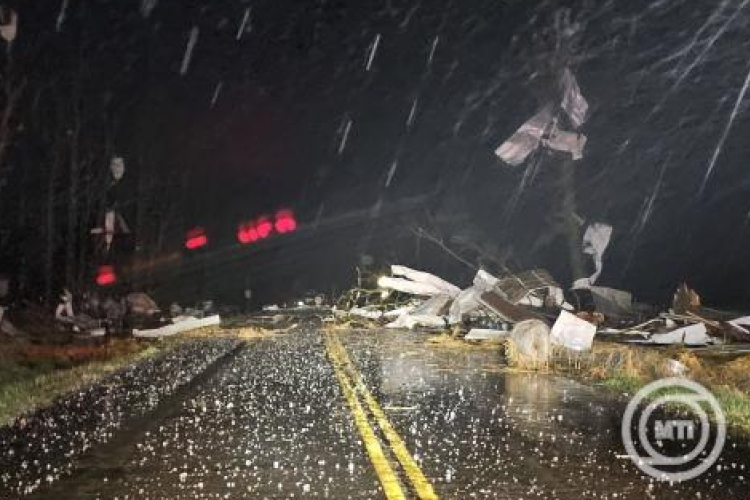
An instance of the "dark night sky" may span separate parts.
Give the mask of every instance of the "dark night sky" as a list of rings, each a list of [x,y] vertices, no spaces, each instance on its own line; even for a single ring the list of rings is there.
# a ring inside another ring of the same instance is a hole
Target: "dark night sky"
[[[606,262],[603,284],[633,289],[646,299],[663,300],[681,279],[688,279],[716,302],[735,305],[749,300],[746,215],[750,209],[746,104],[742,103],[702,195],[699,187],[741,90],[749,66],[750,10],[740,1],[670,1],[384,0],[378,1],[160,0],[147,18],[142,14],[140,0],[70,0],[58,43],[85,52],[92,99],[111,98],[110,111],[117,118],[116,149],[132,164],[147,151],[149,169],[185,179],[185,225],[203,225],[229,246],[236,222],[282,206],[294,207],[304,221],[312,220],[322,204],[328,217],[370,207],[380,199],[389,207],[408,197],[430,194],[422,208],[437,219],[463,216],[500,247],[511,244],[519,265],[560,269],[555,247],[529,253],[538,234],[546,229],[555,161],[545,162],[535,183],[526,189],[507,223],[507,203],[522,179],[523,167],[509,168],[492,155],[495,148],[538,108],[540,84],[531,61],[543,57],[556,15],[567,7],[579,27],[574,69],[593,114],[583,130],[589,137],[585,158],[576,164],[579,213],[586,220],[605,220],[615,226],[615,238]],[[305,253],[308,266],[346,266],[339,279],[349,278],[358,251],[396,255],[407,264],[420,266],[412,238],[393,236],[392,224],[409,224],[403,220],[385,223],[366,219],[341,235],[318,236],[287,252]],[[19,44],[31,44],[40,33],[53,31],[60,3],[47,0],[18,4],[23,20]],[[424,256],[425,266],[459,281],[467,279],[443,258]],[[200,31],[186,75],[179,72],[192,27]],[[238,28],[248,7],[252,9],[247,27],[237,41]],[[365,69],[371,45],[380,36],[370,72]],[[352,124],[343,153],[337,153],[348,119]],[[399,163],[390,187],[383,186],[394,159]],[[317,276],[303,286],[325,286],[325,276]],[[652,210],[647,220],[641,214],[653,195]],[[663,162],[667,161],[660,187],[654,196]],[[416,98],[414,124],[406,123]],[[211,101],[218,85],[222,86],[214,107]],[[53,61],[45,60],[46,71],[54,73]],[[332,249],[329,238],[343,242]],[[433,60],[427,60],[437,38]]]

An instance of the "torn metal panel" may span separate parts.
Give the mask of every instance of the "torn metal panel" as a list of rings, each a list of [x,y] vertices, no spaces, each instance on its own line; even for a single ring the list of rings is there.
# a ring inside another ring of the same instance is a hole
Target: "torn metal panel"
[[[666,333],[658,333],[650,336],[646,343],[662,345],[686,345],[690,346],[711,344],[716,340],[708,335],[706,324],[698,323],[677,329]]]
[[[391,265],[392,275],[404,278],[382,277],[378,280],[378,287],[392,289],[411,294],[428,296],[447,295],[451,297],[457,296],[461,290],[454,285],[436,276],[429,273],[412,269],[405,266],[395,265]]]
[[[470,287],[460,292],[460,293],[454,300],[450,308],[448,316],[448,320],[450,324],[455,324],[461,322],[464,316],[471,313],[481,307],[481,304],[480,300],[482,293],[487,293],[474,287]]]
[[[473,282],[473,286],[478,289],[484,291],[489,291],[493,289],[498,284],[500,280],[494,276],[484,270],[480,269],[475,276]]]
[[[512,303],[504,298],[496,291],[482,293],[479,299],[483,306],[502,319],[512,322],[518,322],[530,319],[546,320],[543,316]]]
[[[423,283],[419,283],[402,278],[384,277],[378,278],[378,286],[381,288],[395,290],[407,294],[430,297],[444,294],[444,291],[430,284]]]
[[[448,307],[452,299],[446,295],[441,295],[430,298],[415,308],[412,312],[404,314],[399,317],[394,321],[385,326],[389,328],[413,328],[417,326],[422,326],[440,328],[446,326],[446,321],[443,316],[448,312]]]
[[[563,92],[561,106],[568,116],[575,128],[579,128],[587,119],[589,105],[581,92],[580,88],[574,75],[570,69],[566,68],[563,73],[561,81]]]
[[[583,156],[583,151],[588,138],[584,135],[579,133],[560,130],[556,128],[542,141],[545,146],[558,151],[570,153],[573,160],[580,160]]]
[[[548,104],[539,111],[519,128],[514,134],[496,149],[495,153],[500,159],[513,166],[517,166],[523,163],[530,154],[538,148],[545,133],[552,123],[552,106]]]
[[[589,288],[591,292],[596,311],[608,318],[622,318],[634,316],[633,301],[632,293],[626,291],[605,287],[593,286]]]
[[[530,293],[554,288],[561,289],[560,285],[553,279],[549,272],[543,269],[536,269],[504,277],[497,281],[496,288],[500,290],[511,303],[517,304],[527,297]]]
[[[463,290],[456,296],[450,307],[448,316],[450,324],[455,324],[461,322],[463,316],[472,312],[481,307],[480,297],[482,293],[491,291],[499,282],[498,278],[483,270],[479,270],[475,276],[473,282],[473,286]]]
[[[572,350],[579,351],[590,350],[596,333],[596,326],[568,312],[563,310],[553,326],[551,332],[551,337],[552,343],[559,345]]]

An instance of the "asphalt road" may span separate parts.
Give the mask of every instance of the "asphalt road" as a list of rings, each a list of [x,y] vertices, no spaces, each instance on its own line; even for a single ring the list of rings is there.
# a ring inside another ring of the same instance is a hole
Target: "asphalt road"
[[[32,499],[270,499],[311,498],[350,499],[539,499],[748,498],[748,450],[730,440],[718,467],[698,479],[682,484],[661,483],[641,474],[629,460],[617,457],[624,453],[619,439],[622,406],[595,390],[570,380],[544,375],[510,372],[501,366],[497,351],[435,346],[418,334],[344,331],[326,334],[316,329],[248,341],[142,419],[80,459],[71,475],[35,492]]]

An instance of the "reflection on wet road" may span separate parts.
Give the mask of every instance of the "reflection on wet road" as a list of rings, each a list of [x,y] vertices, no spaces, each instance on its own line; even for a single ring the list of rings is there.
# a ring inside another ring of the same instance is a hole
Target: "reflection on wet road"
[[[578,383],[550,376],[507,372],[499,364],[499,353],[489,350],[443,348],[426,343],[424,335],[387,332],[339,332],[328,338],[316,330],[249,341],[235,356],[142,432],[134,435],[103,461],[84,461],[86,473],[76,474],[39,493],[35,498],[133,498],[144,499],[231,498],[285,499],[294,498],[369,499],[398,498],[399,489],[405,498],[429,498],[429,491],[441,499],[718,498],[747,496],[746,461],[730,442],[717,470],[686,484],[668,485],[643,476],[628,460],[620,459],[619,424],[621,405]],[[374,463],[372,445],[379,445],[386,465]],[[395,482],[395,489],[383,488],[384,476]],[[358,416],[350,396],[354,395],[363,413]],[[356,388],[360,376],[365,387]],[[428,486],[420,485],[419,473]]]

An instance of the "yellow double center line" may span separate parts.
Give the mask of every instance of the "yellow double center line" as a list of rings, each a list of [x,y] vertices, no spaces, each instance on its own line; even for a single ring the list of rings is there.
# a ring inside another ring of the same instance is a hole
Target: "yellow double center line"
[[[390,422],[377,401],[368,390],[345,349],[336,335],[329,332],[326,336],[327,351],[345,398],[349,406],[359,433],[363,441],[367,452],[388,500],[406,500],[406,496],[397,475],[385,454],[376,433],[368,419],[359,397],[363,400],[373,419],[388,442],[390,450],[398,462],[417,496],[421,500],[439,500],[431,484],[409,452],[405,444]]]

